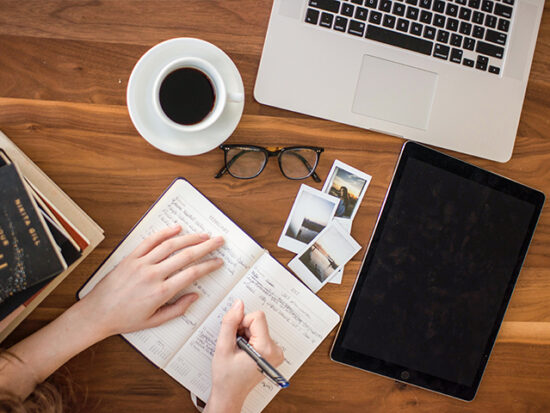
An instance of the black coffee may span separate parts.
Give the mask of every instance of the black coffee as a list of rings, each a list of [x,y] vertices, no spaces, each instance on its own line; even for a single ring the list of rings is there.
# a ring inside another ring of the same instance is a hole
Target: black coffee
[[[170,119],[179,124],[184,125],[193,125],[203,120],[211,111],[214,105],[216,96],[215,95],[213,86],[210,80],[202,71],[192,68],[180,68],[168,74],[162,82],[159,92],[159,99],[161,107],[164,112]]]

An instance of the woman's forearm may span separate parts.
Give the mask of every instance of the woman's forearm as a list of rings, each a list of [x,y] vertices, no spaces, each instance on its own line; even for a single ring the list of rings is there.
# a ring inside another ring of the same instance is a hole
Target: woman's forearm
[[[42,382],[67,361],[88,347],[103,339],[107,336],[89,317],[93,312],[86,308],[88,302],[84,300],[74,305],[54,321],[9,349],[7,354],[0,359],[0,387],[24,399],[33,391],[37,384]]]

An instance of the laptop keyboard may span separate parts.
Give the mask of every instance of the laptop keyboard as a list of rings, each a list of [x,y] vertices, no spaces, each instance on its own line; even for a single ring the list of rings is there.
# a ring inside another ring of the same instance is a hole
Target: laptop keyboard
[[[306,23],[395,46],[482,71],[498,75],[500,74],[507,44],[515,0],[350,0],[310,0],[305,18]]]

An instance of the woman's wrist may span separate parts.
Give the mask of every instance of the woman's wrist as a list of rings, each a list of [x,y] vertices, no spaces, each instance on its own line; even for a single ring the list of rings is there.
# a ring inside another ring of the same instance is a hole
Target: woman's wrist
[[[240,413],[247,395],[247,393],[243,394],[233,393],[213,388],[207,403],[206,406],[205,413],[216,413],[220,412],[229,413]]]
[[[67,324],[80,331],[87,346],[90,346],[114,334],[109,330],[108,326],[103,325],[93,314],[97,314],[91,306],[91,302],[85,298],[77,302],[68,309],[59,317],[65,320],[66,319]]]

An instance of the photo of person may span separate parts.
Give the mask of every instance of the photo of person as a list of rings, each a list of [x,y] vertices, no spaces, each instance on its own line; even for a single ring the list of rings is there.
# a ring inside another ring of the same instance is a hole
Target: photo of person
[[[300,251],[324,229],[329,223],[333,217],[338,204],[338,199],[306,185],[302,185],[290,213],[278,243],[278,246],[296,253]]]
[[[336,160],[333,165],[325,184],[323,188],[323,192],[336,197],[340,199],[337,209],[335,213],[335,217],[352,219],[355,215],[366,190],[371,180],[371,176],[341,162]]]

